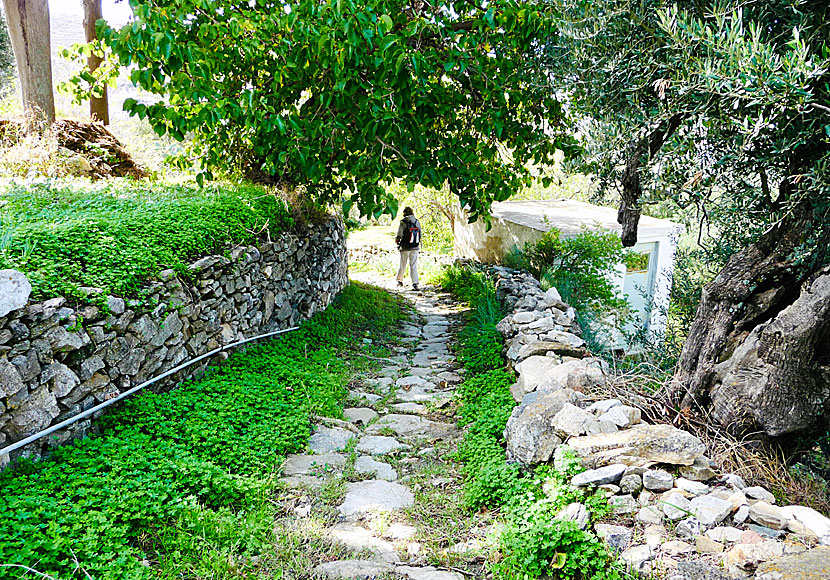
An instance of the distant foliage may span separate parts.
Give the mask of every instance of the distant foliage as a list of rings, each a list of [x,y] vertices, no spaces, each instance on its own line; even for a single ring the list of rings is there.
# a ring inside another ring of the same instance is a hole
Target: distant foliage
[[[506,265],[516,268],[527,270],[546,285],[556,287],[565,301],[579,309],[602,307],[616,308],[626,305],[619,297],[610,277],[615,274],[615,269],[626,259],[627,253],[616,234],[609,231],[584,231],[572,237],[563,238],[559,230],[553,227],[536,242],[526,242],[522,248],[517,248],[506,257]]]
[[[13,87],[14,80],[16,76],[16,63],[10,40],[5,14],[1,9],[0,11],[0,97],[11,91]]]
[[[292,226],[293,220],[286,203],[265,189],[244,185],[213,185],[204,189],[193,186],[130,182],[125,180],[96,185],[54,181],[24,185],[13,183],[2,192],[3,204],[0,208],[0,268],[13,268],[25,272],[32,283],[34,299],[58,296],[80,297],[79,286],[98,287],[114,295],[135,297],[149,278],[169,267],[188,277],[187,264],[193,259],[213,253],[222,253],[233,244],[250,243],[268,236],[274,237]]]
[[[141,393],[101,420],[102,433],[57,449],[50,459],[37,462],[24,461],[0,475],[0,563],[20,564],[57,578],[84,577],[72,561],[75,556],[85,572],[99,580],[158,578],[159,570],[141,565],[142,560],[184,559],[197,555],[201,547],[185,534],[170,534],[168,529],[193,529],[195,520],[220,521],[245,510],[272,486],[272,476],[285,454],[302,450],[311,431],[311,414],[339,417],[349,375],[347,361],[351,346],[369,333],[376,337],[392,329],[405,316],[401,308],[388,294],[351,284],[328,309],[302,325],[302,329],[230,357],[221,367],[210,369],[203,379],[189,382],[166,394]],[[235,552],[244,560],[260,553],[258,544],[240,545],[248,530],[234,529]],[[20,578],[19,569],[0,567],[0,578]]]

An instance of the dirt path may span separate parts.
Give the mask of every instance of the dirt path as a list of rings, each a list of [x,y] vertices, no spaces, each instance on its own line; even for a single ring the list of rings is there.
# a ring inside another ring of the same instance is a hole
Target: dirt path
[[[402,291],[416,309],[409,323],[404,328],[403,351],[388,360],[377,377],[365,378],[350,391],[345,411],[346,421],[322,420],[312,435],[307,453],[289,456],[284,467],[284,479],[293,491],[289,516],[279,523],[286,527],[319,525],[318,536],[338,549],[319,548],[313,573],[322,578],[409,578],[415,580],[457,580],[481,575],[476,550],[487,531],[487,516],[470,516],[461,509],[461,477],[449,455],[454,451],[459,434],[452,418],[454,389],[463,379],[448,346],[453,337],[460,308],[450,296],[428,288],[420,292]],[[397,291],[393,280],[362,272],[352,278]]]

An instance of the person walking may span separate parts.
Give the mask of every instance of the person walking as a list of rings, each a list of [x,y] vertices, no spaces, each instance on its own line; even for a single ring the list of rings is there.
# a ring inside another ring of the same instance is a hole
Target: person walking
[[[406,207],[403,211],[403,218],[400,223],[395,240],[400,252],[400,266],[397,275],[397,285],[402,287],[407,265],[408,263],[413,287],[414,290],[419,290],[419,280],[417,267],[419,247],[421,239],[421,232],[420,223],[414,215],[414,212],[411,207]]]

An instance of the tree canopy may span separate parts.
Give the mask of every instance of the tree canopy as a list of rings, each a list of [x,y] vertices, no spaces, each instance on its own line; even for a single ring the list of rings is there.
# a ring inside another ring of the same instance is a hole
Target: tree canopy
[[[685,406],[700,404],[708,408],[712,419],[737,431],[763,431],[772,436],[825,427],[830,422],[826,346],[830,323],[825,314],[830,298],[826,292],[830,221],[830,5],[821,0],[778,0],[750,3],[728,0],[642,1],[604,0],[555,3],[562,16],[559,32],[539,56],[551,71],[555,90],[566,91],[574,115],[582,117],[595,168],[619,189],[624,244],[636,242],[638,219],[644,205],[668,199],[681,206],[696,205],[712,227],[708,241],[717,244],[710,256],[724,267],[705,289],[681,356],[674,395]]]
[[[483,3],[464,1],[435,3],[400,0],[276,2],[272,0],[130,0],[135,21],[117,30],[100,21],[98,35],[141,88],[161,97],[154,104],[127,100],[125,110],[149,121],[156,132],[181,140],[192,133],[189,161],[198,162],[203,178],[218,171],[239,170],[261,181],[305,187],[311,198],[323,202],[336,202],[345,194],[345,208],[357,203],[363,214],[395,213],[397,202],[380,187],[384,181],[400,177],[409,183],[441,188],[446,182],[474,218],[485,213],[492,201],[506,199],[531,177],[525,163],[546,161],[557,148],[570,148],[570,140],[564,136],[562,107],[545,82],[541,82],[529,57],[555,29],[551,5],[502,0]]]
[[[824,203],[830,182],[826,168],[830,152],[830,6],[818,0],[778,0],[751,4],[730,0],[648,0],[644,2],[605,1],[554,2],[562,20],[554,42],[547,43],[542,66],[555,70],[554,88],[566,92],[576,114],[586,120],[591,169],[605,178],[605,183],[620,192],[624,213],[637,214],[643,206],[669,198],[681,206],[697,206],[715,225],[726,255],[736,252],[799,206]],[[812,222],[819,229],[826,221],[826,204]]]

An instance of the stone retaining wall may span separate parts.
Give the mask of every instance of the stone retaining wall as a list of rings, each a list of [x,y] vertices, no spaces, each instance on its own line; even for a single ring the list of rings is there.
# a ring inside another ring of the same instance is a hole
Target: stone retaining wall
[[[528,466],[556,462],[565,449],[575,454],[587,470],[571,478],[571,486],[601,489],[608,498],[610,513],[606,521],[589,522],[589,506],[573,502],[555,516],[591,530],[615,552],[634,577],[680,580],[806,580],[830,576],[830,518],[804,505],[780,505],[774,493],[734,473],[719,473],[718,465],[705,456],[706,444],[691,433],[668,424],[646,423],[636,395],[624,396],[628,404],[617,398],[606,398],[612,390],[620,397],[624,392],[603,386],[613,377],[607,364],[589,355],[574,323],[574,313],[553,288],[544,293],[537,281],[525,273],[498,267],[489,267],[498,294],[509,314],[496,325],[506,340],[507,356],[519,378],[511,390],[517,404],[504,430],[508,459]]]
[[[341,219],[331,218],[308,225],[305,231],[282,234],[276,241],[253,246],[233,248],[227,256],[207,256],[191,264],[192,280],[184,280],[169,269],[146,287],[146,297],[140,301],[108,296],[90,300],[102,306],[72,305],[64,297],[21,305],[0,318],[0,449],[87,409],[184,362],[220,346],[263,333],[289,327],[325,308],[348,281],[344,227]],[[49,448],[84,434],[92,425],[87,419],[11,454],[38,457]],[[220,353],[153,386],[154,391],[171,387],[177,382],[202,372],[207,364],[226,358],[228,353]],[[8,454],[0,456],[0,468],[10,461]],[[87,288],[88,295],[101,295],[100,289]]]

